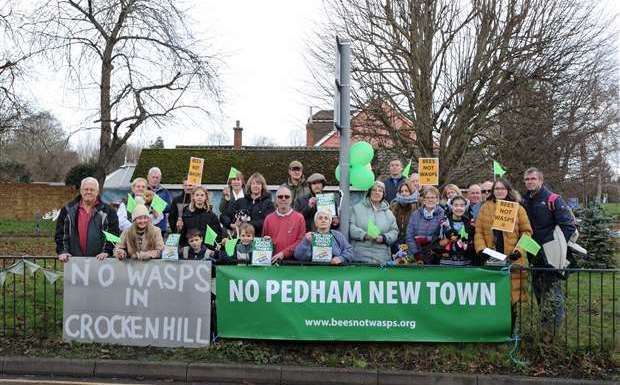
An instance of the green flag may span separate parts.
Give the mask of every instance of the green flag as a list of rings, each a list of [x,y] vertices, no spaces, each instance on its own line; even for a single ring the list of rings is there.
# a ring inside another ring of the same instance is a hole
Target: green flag
[[[204,241],[205,245],[206,244],[214,247],[217,236],[217,234],[208,224],[207,226]]]
[[[106,241],[108,241],[114,244],[118,244],[120,241],[120,237],[117,236],[111,233],[104,231],[103,231]]]
[[[368,226],[367,233],[368,235],[374,238],[378,237],[380,234],[380,230],[378,227],[370,217],[368,221]]]
[[[228,180],[236,178],[239,171],[235,168],[231,166],[230,169],[228,176]]]
[[[134,198],[131,194],[128,194],[127,204],[126,206],[127,212],[131,214],[135,208],[136,206],[136,202]]]
[[[159,213],[163,213],[168,204],[167,203],[167,202],[158,195],[156,194],[155,193],[151,204],[151,208],[152,208]]]
[[[459,231],[459,235],[461,238],[462,239],[468,239],[468,234],[465,228],[465,225],[463,225]]]
[[[408,178],[410,174],[411,169],[412,161],[410,160],[406,167],[404,169],[402,173],[402,176],[406,178]]]
[[[497,175],[501,177],[506,173],[506,171],[498,161],[493,160],[493,169],[494,175]]]
[[[236,246],[238,242],[239,239],[237,238],[233,239],[229,239],[225,244],[225,249],[226,253],[229,257],[233,257],[235,253]]]
[[[527,234],[523,234],[517,244],[517,246],[534,255],[537,255],[541,247],[535,240],[528,235]]]

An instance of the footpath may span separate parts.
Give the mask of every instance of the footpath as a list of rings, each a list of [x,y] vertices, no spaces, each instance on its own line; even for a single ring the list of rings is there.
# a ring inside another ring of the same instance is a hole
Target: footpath
[[[50,377],[63,377],[160,381],[175,383],[242,384],[297,385],[325,384],[338,385],[485,385],[619,385],[619,381],[609,381],[555,378],[543,378],[496,375],[467,375],[381,370],[370,370],[320,367],[265,366],[211,363],[155,362],[124,360],[90,360],[13,357],[0,357],[0,379],[18,375],[28,375]]]

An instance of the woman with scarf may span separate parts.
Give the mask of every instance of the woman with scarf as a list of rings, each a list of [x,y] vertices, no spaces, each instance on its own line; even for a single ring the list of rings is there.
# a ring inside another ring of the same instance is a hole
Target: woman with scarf
[[[406,231],[409,218],[413,212],[417,209],[419,193],[416,191],[412,191],[412,188],[409,183],[404,182],[399,185],[397,190],[397,194],[390,205],[390,209],[395,216],[399,232],[397,240],[392,246],[392,253],[394,254],[403,253],[406,249]]]
[[[409,256],[413,256],[418,263],[429,264],[437,264],[438,260],[436,252],[441,226],[445,219],[445,211],[438,205],[439,195],[439,191],[434,186],[427,186],[422,190],[421,197],[421,206],[410,216],[407,228],[406,235]]]

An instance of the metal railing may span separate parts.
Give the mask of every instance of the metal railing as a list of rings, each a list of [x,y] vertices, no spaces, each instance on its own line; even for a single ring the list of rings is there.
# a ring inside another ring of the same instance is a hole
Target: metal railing
[[[568,349],[594,351],[617,351],[616,340],[616,327],[618,316],[616,307],[619,273],[619,269],[571,269],[561,270],[527,267],[517,271],[513,268],[513,277],[517,277],[524,289],[520,294],[520,300],[514,304],[513,332],[526,346],[530,344],[549,343],[558,344]],[[25,337],[29,336],[58,337],[62,335],[62,306],[63,290],[62,279],[50,284],[40,269],[33,274],[26,272],[22,275],[9,274],[1,288],[0,317],[0,335],[4,337]],[[541,275],[556,282],[555,287],[563,296],[564,317],[554,317],[559,308],[555,305],[548,309],[546,301],[554,303],[555,299],[546,295],[536,299],[536,277]],[[16,261],[22,259],[28,260],[38,264],[43,268],[61,271],[64,265],[54,257],[22,257],[0,256],[0,268],[5,269]],[[400,265],[392,268],[417,268],[417,265]]]

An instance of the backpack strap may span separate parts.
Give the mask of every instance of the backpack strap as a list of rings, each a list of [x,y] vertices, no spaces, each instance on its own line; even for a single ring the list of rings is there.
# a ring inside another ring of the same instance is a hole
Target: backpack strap
[[[550,211],[555,211],[555,202],[560,196],[561,195],[551,192],[547,199],[547,205]]]

